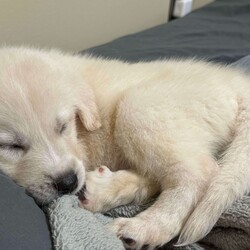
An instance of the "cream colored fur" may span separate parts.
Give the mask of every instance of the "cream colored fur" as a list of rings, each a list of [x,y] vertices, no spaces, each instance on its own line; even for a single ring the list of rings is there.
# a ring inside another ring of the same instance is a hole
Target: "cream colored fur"
[[[77,174],[80,183],[74,193],[79,191],[86,181],[86,200],[82,201],[81,206],[93,211],[106,211],[116,206],[133,202],[142,202],[160,192],[158,199],[150,208],[133,218],[117,218],[109,227],[132,248],[139,249],[145,244],[149,244],[151,248],[164,244],[180,234],[178,245],[184,245],[199,240],[207,234],[223,211],[250,189],[250,129],[250,78],[239,71],[228,67],[192,60],[170,60],[131,64],[119,61],[67,55],[57,51],[45,51],[22,48],[2,48],[0,54],[0,168],[18,183],[26,188],[37,199],[45,203],[58,196],[50,180],[71,167]],[[66,131],[62,134],[57,131],[63,123],[67,123]],[[12,147],[14,142],[21,143],[25,146],[20,150]],[[84,169],[88,170],[86,177]]]

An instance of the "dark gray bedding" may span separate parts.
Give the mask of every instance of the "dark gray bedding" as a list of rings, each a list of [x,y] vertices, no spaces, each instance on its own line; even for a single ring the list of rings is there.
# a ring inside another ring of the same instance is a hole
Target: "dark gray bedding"
[[[185,17],[157,27],[152,29],[118,39],[110,43],[89,50],[86,52],[111,58],[117,58],[133,62],[141,60],[155,60],[160,58],[181,57],[194,57],[226,63],[231,63],[250,53],[250,0],[217,0],[216,2]],[[26,196],[23,190],[0,174],[0,249],[11,249],[28,250],[26,249],[46,250],[51,247],[51,242],[49,236],[49,232],[44,215],[30,197]]]
[[[49,228],[47,224],[46,217],[42,210],[37,206],[32,198],[25,194],[25,190],[17,185],[11,180],[0,172],[0,250],[47,250],[52,248],[51,240],[50,237]]]
[[[116,58],[133,62],[141,60],[155,60],[161,58],[179,57],[183,58],[190,57],[194,57],[226,63],[231,63],[241,58],[246,55],[250,54],[250,0],[216,0],[215,2],[184,17],[145,31],[118,39],[110,43],[88,50],[91,54],[112,58]]]

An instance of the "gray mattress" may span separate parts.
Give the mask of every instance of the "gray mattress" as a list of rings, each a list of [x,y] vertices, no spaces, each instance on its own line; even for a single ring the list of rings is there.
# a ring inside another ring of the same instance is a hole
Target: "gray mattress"
[[[95,55],[99,55],[110,58],[116,58],[133,62],[141,60],[155,60],[161,58],[180,57],[178,58],[195,57],[225,63],[231,63],[250,53],[250,0],[216,0],[215,2],[184,17],[145,31],[139,33],[126,36],[104,45],[93,48],[87,51]]]
[[[195,57],[225,63],[231,63],[250,53],[250,0],[217,0],[216,2],[185,17],[157,27],[135,34],[121,38],[107,44],[90,49],[86,52],[109,58],[116,58],[133,62],[141,60],[155,60],[160,58],[181,57]],[[0,249],[11,250],[15,249],[24,250],[30,249],[45,250],[51,248],[51,240],[49,236],[49,231],[44,214],[37,206],[32,199],[25,194],[24,190],[16,185],[0,173]]]

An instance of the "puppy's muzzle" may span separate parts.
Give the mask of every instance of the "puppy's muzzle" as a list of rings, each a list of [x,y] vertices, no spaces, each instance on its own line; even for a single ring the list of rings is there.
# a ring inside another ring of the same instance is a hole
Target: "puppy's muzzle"
[[[54,182],[54,186],[56,190],[57,190],[59,195],[62,195],[71,193],[77,188],[78,184],[78,179],[76,174],[72,171],[70,171],[58,177],[57,178]]]

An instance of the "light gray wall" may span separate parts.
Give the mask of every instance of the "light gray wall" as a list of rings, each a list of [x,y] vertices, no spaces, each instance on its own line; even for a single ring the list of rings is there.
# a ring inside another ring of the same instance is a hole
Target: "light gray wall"
[[[25,44],[46,47],[57,47],[66,50],[77,51],[107,42],[115,38],[161,24],[167,21],[170,0],[0,0],[0,44],[16,45]]]

